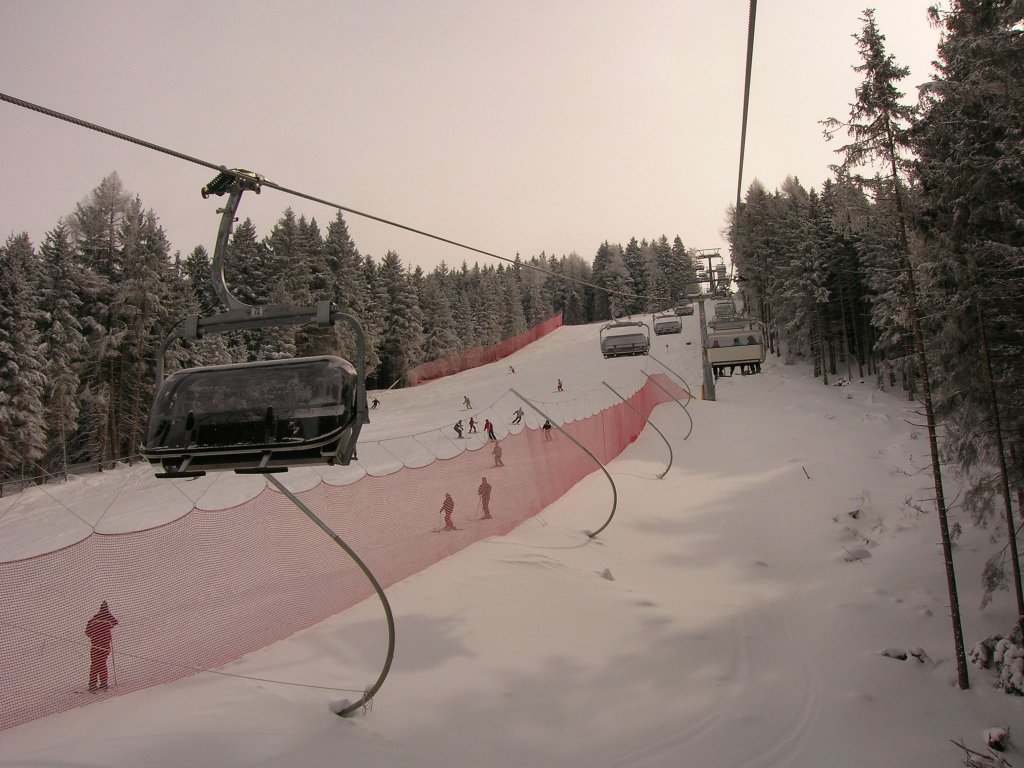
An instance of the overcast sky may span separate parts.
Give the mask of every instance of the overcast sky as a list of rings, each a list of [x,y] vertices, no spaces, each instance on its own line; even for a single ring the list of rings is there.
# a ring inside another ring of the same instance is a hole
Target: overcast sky
[[[513,3],[484,0],[333,0],[124,2],[63,0],[0,0],[1,92],[220,165],[252,169],[280,185],[504,256],[577,253],[590,261],[601,242],[680,235],[688,247],[727,249],[721,230],[736,193],[748,11],[748,0],[519,0]],[[854,39],[864,7],[872,6],[891,53],[912,71],[903,88],[911,95],[931,74],[939,33],[928,24],[926,0],[761,0],[758,10],[743,188],[755,177],[772,190],[793,174],[809,187],[821,187],[839,144],[824,142],[818,120],[848,115],[859,64]],[[202,200],[199,189],[215,175],[209,169],[0,101],[0,148],[4,183],[0,188],[0,239],[26,230],[35,243],[112,171],[158,215],[173,248],[185,255],[200,243],[212,251],[221,199]],[[349,229],[360,251],[380,259],[389,250],[428,270],[439,263],[488,262],[488,258],[346,213]],[[243,198],[239,215],[251,217],[264,237],[288,206],[326,228],[336,211],[268,188]]]

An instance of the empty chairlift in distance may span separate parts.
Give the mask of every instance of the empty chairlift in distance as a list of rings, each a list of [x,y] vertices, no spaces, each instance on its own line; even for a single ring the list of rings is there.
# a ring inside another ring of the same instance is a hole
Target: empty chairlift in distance
[[[644,355],[648,354],[650,346],[650,328],[642,321],[623,321],[619,320],[608,323],[601,328],[599,334],[599,340],[601,352],[605,358],[624,356]]]
[[[674,313],[678,316],[692,316],[694,313],[693,301],[686,297],[679,305],[674,308]]]
[[[682,323],[680,319],[673,310],[668,312],[655,314],[653,321],[654,331],[656,335],[681,333],[682,329]]]

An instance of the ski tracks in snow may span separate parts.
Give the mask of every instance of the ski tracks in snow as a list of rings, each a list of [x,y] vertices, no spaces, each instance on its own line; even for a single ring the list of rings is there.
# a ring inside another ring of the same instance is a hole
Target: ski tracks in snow
[[[709,700],[707,710],[685,722],[662,723],[647,736],[643,745],[615,757],[606,764],[607,768],[673,768],[682,765],[719,765],[734,768],[774,768],[803,765],[801,753],[813,730],[818,703],[818,677],[802,650],[792,620],[780,618],[776,609],[736,615],[731,621],[729,636],[716,638],[719,651],[728,646],[727,655],[717,660],[725,663],[726,673],[720,676],[720,695]],[[784,675],[791,684],[782,688],[775,679]],[[789,692],[783,698],[778,697],[779,689]]]

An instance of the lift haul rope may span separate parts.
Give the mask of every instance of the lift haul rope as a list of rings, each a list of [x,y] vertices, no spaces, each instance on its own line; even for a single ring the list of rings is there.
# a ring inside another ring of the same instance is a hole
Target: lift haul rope
[[[566,275],[560,275],[540,267],[505,257],[495,253],[375,215],[277,184],[257,175],[260,185],[275,189],[283,193],[304,199],[466,250],[535,271],[545,275],[625,298],[638,298],[666,302],[672,301],[672,297],[658,296],[644,296],[600,286],[593,283]],[[84,120],[0,92],[0,100],[33,111],[155,151],[223,173],[235,173],[234,169],[197,158]],[[247,176],[237,172],[237,176]]]
[[[742,115],[738,173],[733,225],[735,243],[735,230],[737,226],[741,199],[746,134],[747,130],[751,81],[754,37],[757,0],[749,0],[749,7],[744,89]],[[734,258],[730,264],[730,282],[731,282],[735,265]]]

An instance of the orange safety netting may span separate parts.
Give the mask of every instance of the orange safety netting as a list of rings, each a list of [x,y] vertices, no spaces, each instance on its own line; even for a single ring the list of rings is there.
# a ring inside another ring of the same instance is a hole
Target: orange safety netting
[[[85,691],[89,676],[90,644],[85,624],[105,600],[116,619],[109,662],[112,692],[127,693],[219,666],[318,623],[373,595],[372,587],[350,558],[284,496],[268,487],[251,500],[227,509],[197,509],[159,527],[122,534],[93,534],[73,545],[40,556],[0,563],[0,667],[3,671],[3,694],[0,698],[0,730],[97,700]],[[559,433],[530,428],[418,469],[407,468],[383,477],[366,476],[347,486],[322,483],[297,495],[366,562],[384,589],[479,540],[508,532],[552,503],[597,467],[585,453]],[[644,419],[622,402],[562,427],[606,463],[618,455],[644,428]],[[671,396],[648,380],[627,401],[645,416]],[[449,492],[455,502],[451,520],[460,530],[437,532],[443,525],[442,501]],[[492,487],[488,504],[492,517],[483,520],[479,487],[484,475]],[[651,377],[682,401],[689,395],[663,375]],[[501,466],[495,466],[494,445],[502,446]],[[605,521],[598,512],[594,527]]]
[[[523,333],[488,347],[479,347],[463,351],[447,357],[421,364],[406,373],[407,386],[415,386],[422,383],[454,374],[500,360],[536,341],[562,326],[563,322],[561,312]]]

